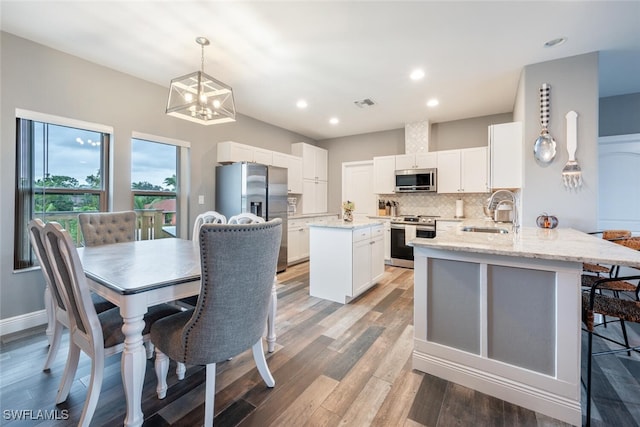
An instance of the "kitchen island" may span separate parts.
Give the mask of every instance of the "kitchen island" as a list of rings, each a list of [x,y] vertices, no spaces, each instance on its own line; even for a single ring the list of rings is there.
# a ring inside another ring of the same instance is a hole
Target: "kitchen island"
[[[415,239],[411,243],[414,248],[414,341],[413,368],[437,376],[575,425],[581,425],[580,359],[581,355],[581,316],[580,279],[583,262],[626,265],[640,268],[640,253],[572,229],[546,229],[524,228],[514,235],[510,225],[484,225],[480,228],[502,227],[508,234],[462,231],[464,224],[439,234],[433,239]]]
[[[374,220],[347,222],[340,220],[333,220],[325,222],[309,224],[310,236],[310,295],[344,304],[349,302],[376,284],[384,273],[384,233],[383,222]]]

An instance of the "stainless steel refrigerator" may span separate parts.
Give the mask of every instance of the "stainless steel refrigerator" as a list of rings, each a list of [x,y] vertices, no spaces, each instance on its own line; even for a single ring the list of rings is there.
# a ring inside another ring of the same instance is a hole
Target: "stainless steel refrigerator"
[[[268,221],[277,218],[282,218],[282,239],[278,259],[277,272],[286,271],[287,263],[287,169],[259,164],[242,162],[219,166],[216,167],[216,177],[215,210],[229,218],[240,213],[250,212],[263,218]]]

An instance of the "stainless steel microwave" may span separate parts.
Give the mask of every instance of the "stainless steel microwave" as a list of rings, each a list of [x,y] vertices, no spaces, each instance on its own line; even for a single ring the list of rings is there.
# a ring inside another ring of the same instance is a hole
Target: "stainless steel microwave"
[[[395,170],[395,192],[433,192],[437,191],[437,171],[434,167],[427,169],[417,169]]]

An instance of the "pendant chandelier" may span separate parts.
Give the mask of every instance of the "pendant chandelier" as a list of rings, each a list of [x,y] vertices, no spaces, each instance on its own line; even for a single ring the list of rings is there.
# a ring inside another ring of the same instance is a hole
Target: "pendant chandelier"
[[[232,88],[225,84],[204,73],[204,47],[210,44],[208,39],[204,37],[197,37],[196,41],[201,47],[201,70],[173,79],[171,82],[166,114],[175,117],[206,125],[235,122],[235,108]]]

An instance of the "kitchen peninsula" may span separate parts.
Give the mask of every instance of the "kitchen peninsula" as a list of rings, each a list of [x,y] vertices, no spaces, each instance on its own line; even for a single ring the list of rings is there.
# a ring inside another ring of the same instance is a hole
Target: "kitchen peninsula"
[[[548,229],[524,228],[514,235],[509,224],[507,234],[484,232],[463,231],[464,223],[454,229],[438,233],[434,239],[416,239],[412,241],[415,259],[414,296],[414,341],[413,368],[449,380],[575,425],[581,425],[580,359],[581,355],[581,316],[580,279],[583,262],[640,267],[640,253],[573,229]]]
[[[344,304],[349,302],[376,284],[384,273],[384,230],[382,221],[370,220],[348,222],[340,220],[333,220],[325,222],[309,224],[310,236],[310,295]]]

